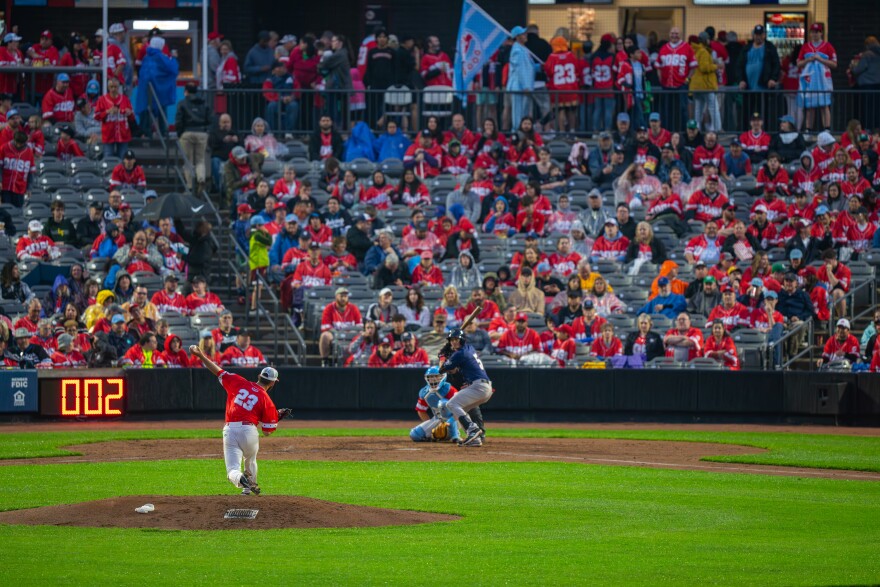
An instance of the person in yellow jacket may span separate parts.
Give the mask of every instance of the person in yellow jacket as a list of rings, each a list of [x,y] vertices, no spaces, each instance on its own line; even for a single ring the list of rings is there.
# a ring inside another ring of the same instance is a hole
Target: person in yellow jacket
[[[697,67],[693,72],[689,85],[689,89],[693,94],[695,102],[695,118],[698,124],[702,125],[703,115],[708,111],[710,122],[705,128],[706,132],[721,132],[720,114],[718,106],[718,70],[719,66],[713,57],[707,33],[701,32],[698,37],[691,36],[689,40],[697,62]]]
[[[87,308],[82,316],[89,331],[99,319],[105,316],[105,309],[115,302],[115,297],[112,291],[108,290],[100,290],[96,296],[96,303]]]

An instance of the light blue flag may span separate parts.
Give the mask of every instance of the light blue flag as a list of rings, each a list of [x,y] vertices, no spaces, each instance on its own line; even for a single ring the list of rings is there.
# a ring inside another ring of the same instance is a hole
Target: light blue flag
[[[454,64],[453,87],[458,94],[463,96],[474,77],[481,72],[484,65],[510,35],[508,31],[497,22],[472,0],[463,0],[462,14],[456,47]]]

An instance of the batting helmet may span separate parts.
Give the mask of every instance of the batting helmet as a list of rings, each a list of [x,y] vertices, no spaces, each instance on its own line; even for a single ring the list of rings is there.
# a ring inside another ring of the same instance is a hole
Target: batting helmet
[[[465,339],[465,333],[460,329],[457,328],[450,331],[447,336],[447,340],[458,339],[462,340]]]

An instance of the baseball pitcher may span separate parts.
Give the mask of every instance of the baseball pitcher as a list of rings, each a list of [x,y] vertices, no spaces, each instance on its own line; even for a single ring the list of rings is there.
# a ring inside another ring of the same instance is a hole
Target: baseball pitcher
[[[446,376],[440,373],[437,367],[432,366],[427,369],[424,375],[427,385],[419,390],[419,397],[416,404],[416,409],[419,416],[423,421],[417,426],[411,429],[409,435],[414,442],[444,441],[458,442],[459,438],[458,426],[456,420],[451,411],[446,408],[447,401],[453,397],[457,390],[446,381]]]
[[[192,345],[189,349],[191,354],[199,359],[212,374],[217,376],[227,395],[226,408],[226,422],[223,429],[224,449],[224,457],[228,479],[234,486],[242,488],[242,495],[259,495],[261,491],[257,483],[257,455],[259,448],[259,433],[257,427],[261,427],[263,433],[266,437],[276,430],[279,421],[290,414],[290,409],[277,410],[267,392],[278,382],[278,371],[270,366],[262,370],[256,382],[251,382],[238,375],[230,373],[222,369],[208,357],[199,347]],[[242,470],[242,460],[244,460],[244,470]]]

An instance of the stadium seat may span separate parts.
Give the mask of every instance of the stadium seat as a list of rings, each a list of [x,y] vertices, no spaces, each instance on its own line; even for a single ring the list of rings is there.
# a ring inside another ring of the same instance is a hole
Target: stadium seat
[[[63,187],[69,187],[69,178],[62,172],[46,172],[37,177],[36,184],[46,191],[54,191]]]
[[[687,362],[685,366],[687,369],[708,370],[721,370],[724,368],[723,364],[711,358],[705,357],[698,357]]]
[[[683,367],[682,363],[676,361],[670,357],[657,357],[646,363],[646,368],[653,369],[679,369]]]
[[[357,158],[346,164],[345,168],[352,171],[355,175],[357,177],[361,179],[370,177],[376,168],[376,164],[365,158]]]
[[[434,116],[440,119],[451,117],[452,113],[452,107],[454,96],[452,87],[440,85],[426,87],[422,93],[422,109],[421,114],[422,118]]]
[[[404,85],[392,85],[386,91],[383,98],[386,107],[384,115],[387,117],[401,119],[411,115],[409,107],[413,101],[413,96],[410,88]]]
[[[384,160],[378,164],[378,167],[388,178],[399,179],[403,174],[404,169],[402,160],[390,158]]]
[[[67,173],[67,165],[63,162],[55,158],[56,157],[44,156],[36,166],[38,175],[50,172],[63,173]]]

